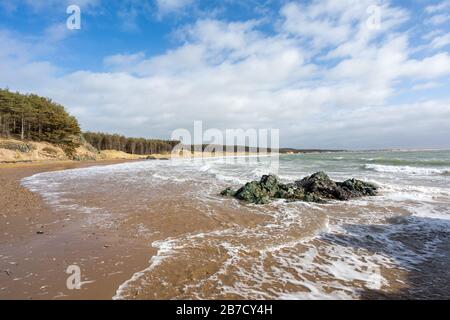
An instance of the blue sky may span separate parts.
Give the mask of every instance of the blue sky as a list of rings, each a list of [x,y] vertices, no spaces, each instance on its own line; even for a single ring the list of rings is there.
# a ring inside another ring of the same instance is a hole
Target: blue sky
[[[65,105],[78,118],[84,130],[98,130],[136,136],[168,138],[175,128],[192,128],[194,120],[203,120],[206,128],[230,129],[239,128],[280,128],[282,146],[313,148],[450,148],[450,1],[328,0],[319,1],[259,0],[242,1],[190,0],[13,0],[0,0],[0,87],[45,95]],[[75,3],[81,7],[82,26],[80,30],[67,30],[66,25],[66,7]],[[370,8],[379,10],[379,25],[368,24],[374,16]]]

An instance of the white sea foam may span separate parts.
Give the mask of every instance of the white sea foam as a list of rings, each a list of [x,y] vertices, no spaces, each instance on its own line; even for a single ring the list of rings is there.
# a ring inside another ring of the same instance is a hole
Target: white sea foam
[[[450,168],[439,169],[437,168],[425,168],[406,166],[396,166],[384,165],[368,164],[364,164],[364,168],[368,170],[372,170],[377,172],[388,173],[398,173],[414,175],[426,175],[424,176],[433,175],[446,175],[450,174]]]
[[[185,290],[193,290],[196,298],[201,299],[208,298],[201,294],[201,287],[214,283],[221,288],[221,294],[237,295],[249,299],[284,299],[288,298],[305,299],[353,299],[358,297],[358,291],[352,284],[356,281],[362,282],[365,288],[378,290],[387,285],[387,280],[381,275],[380,266],[391,267],[399,265],[403,268],[411,268],[433,255],[437,242],[435,238],[429,238],[430,232],[434,231],[426,223],[390,225],[379,225],[377,233],[368,226],[341,227],[341,223],[350,223],[349,219],[337,224],[335,220],[332,225],[326,220],[321,231],[314,235],[270,245],[270,239],[277,240],[280,233],[303,223],[299,216],[299,212],[291,209],[273,212],[276,216],[273,224],[264,225],[249,229],[245,228],[234,228],[162,241],[159,245],[168,250],[161,250],[153,260],[158,262],[174,259],[175,265],[177,257],[182,256],[186,249],[207,246],[224,248],[228,253],[228,258],[217,272],[198,282],[186,286]],[[422,249],[410,249],[392,236],[402,233],[426,233]],[[275,285],[280,279],[293,286],[308,289],[304,292],[288,293],[276,290],[267,292],[262,287]],[[150,268],[135,275],[131,281],[121,287],[121,297],[126,298],[127,286],[146,285],[135,283],[148,272],[154,271],[159,265],[152,263]],[[236,279],[232,285],[222,283],[221,278],[232,273]],[[255,250],[254,245],[258,248],[258,256],[251,258],[247,253]],[[371,252],[372,248],[383,248],[383,252],[375,253]],[[359,247],[368,241],[368,235],[371,239],[367,248]],[[275,261],[269,270],[265,267],[269,261]],[[255,239],[248,245],[244,239]]]
[[[153,243],[152,246],[158,248],[157,254],[151,258],[149,267],[141,271],[136,273],[128,280],[119,286],[119,287],[116,291],[116,295],[111,298],[114,300],[121,300],[127,297],[125,293],[129,288],[134,283],[142,278],[146,273],[150,272],[155,268],[162,263],[163,260],[170,257],[174,251],[173,249],[173,245],[176,240],[171,239],[167,239],[163,241],[158,241]]]
[[[214,176],[216,179],[222,182],[232,183],[237,184],[243,184],[247,181],[243,179],[235,176],[230,176],[222,174],[216,173],[215,172]]]

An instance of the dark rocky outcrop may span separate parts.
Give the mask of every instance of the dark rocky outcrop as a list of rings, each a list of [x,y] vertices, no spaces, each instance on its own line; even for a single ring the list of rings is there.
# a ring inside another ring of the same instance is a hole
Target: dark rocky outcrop
[[[280,184],[277,177],[272,175],[263,176],[259,182],[256,181],[248,183],[234,194],[234,197],[241,200],[257,204],[265,204],[270,203],[271,199],[276,198],[278,193],[280,190]],[[228,193],[231,194],[231,190],[228,190]]]
[[[223,196],[234,197],[240,200],[256,204],[266,204],[275,199],[285,199],[291,201],[299,201],[321,203],[331,200],[345,201],[356,198],[377,195],[378,186],[358,180],[353,179],[342,182],[336,182],[330,179],[328,175],[323,172],[319,172],[289,185],[280,183],[277,177],[273,175],[269,175],[263,176],[261,180],[250,182],[235,192],[231,187],[226,189],[220,194]]]

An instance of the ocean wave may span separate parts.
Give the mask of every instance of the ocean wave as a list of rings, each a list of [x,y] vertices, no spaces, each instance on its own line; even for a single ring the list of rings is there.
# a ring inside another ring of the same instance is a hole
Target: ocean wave
[[[423,175],[427,176],[436,175],[450,175],[450,168],[441,169],[433,168],[429,168],[406,166],[379,165],[377,164],[365,164],[364,169],[378,172],[383,173],[399,173],[415,175]]]
[[[407,159],[385,158],[361,158],[362,161],[367,163],[374,164],[384,165],[401,166],[434,167],[450,167],[450,161],[446,160],[429,159],[413,160]]]

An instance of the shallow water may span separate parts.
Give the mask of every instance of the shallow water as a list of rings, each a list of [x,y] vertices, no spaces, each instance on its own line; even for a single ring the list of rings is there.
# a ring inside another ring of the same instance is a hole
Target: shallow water
[[[159,253],[150,260],[148,268],[139,272],[118,288],[115,298],[186,299],[236,298],[241,299],[347,299],[386,297],[427,297],[432,293],[441,297],[450,297],[447,274],[440,274],[433,262],[446,257],[450,228],[450,152],[444,151],[398,152],[366,152],[284,155],[279,158],[262,157],[192,160],[150,161],[39,174],[23,180],[25,186],[40,194],[56,209],[84,215],[88,224],[95,224],[107,229],[126,228],[132,235],[148,239]],[[335,181],[354,177],[381,185],[381,194],[376,197],[340,203],[336,202],[322,205],[278,201],[266,206],[253,206],[217,196],[224,187],[237,187],[248,181],[258,179],[264,174],[275,172],[284,181],[293,181],[318,171],[326,171]],[[425,280],[435,272],[436,285]]]

